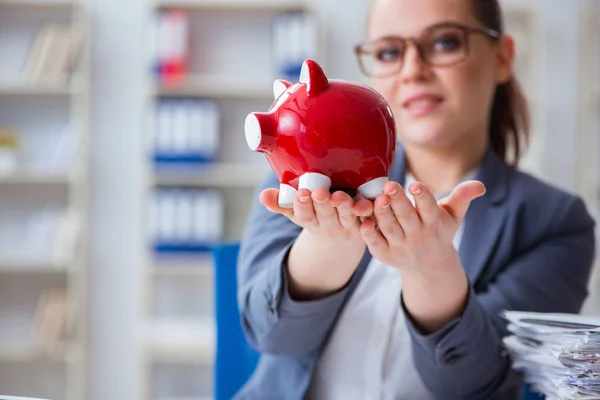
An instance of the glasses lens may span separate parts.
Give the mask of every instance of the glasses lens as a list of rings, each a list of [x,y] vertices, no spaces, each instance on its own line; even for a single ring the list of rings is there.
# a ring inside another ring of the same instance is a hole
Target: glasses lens
[[[420,44],[423,55],[431,65],[446,65],[462,61],[467,56],[467,46],[465,33],[462,29],[454,27],[437,27],[421,37]]]
[[[381,40],[362,46],[359,56],[359,60],[363,69],[363,72],[370,76],[377,77],[381,77],[393,74],[400,68],[402,59],[405,51],[405,46],[402,41],[386,40]]]

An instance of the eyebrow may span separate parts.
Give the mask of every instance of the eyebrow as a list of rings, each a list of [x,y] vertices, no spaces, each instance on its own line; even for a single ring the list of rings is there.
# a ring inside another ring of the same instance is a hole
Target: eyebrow
[[[465,23],[454,20],[444,20],[427,26],[423,28],[419,31],[419,34],[427,30],[438,27],[459,25],[464,26],[468,26]],[[371,42],[386,40],[393,40],[399,38],[397,37],[402,37],[406,38],[408,36],[403,36],[386,34],[386,35],[371,40]]]

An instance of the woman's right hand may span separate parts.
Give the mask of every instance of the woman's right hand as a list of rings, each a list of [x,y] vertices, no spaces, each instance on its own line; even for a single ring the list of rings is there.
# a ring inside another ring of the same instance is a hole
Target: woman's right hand
[[[354,200],[347,192],[337,191],[330,195],[329,191],[323,188],[319,188],[312,192],[307,189],[301,189],[297,192],[292,208],[281,208],[278,204],[279,189],[265,189],[260,196],[260,201],[269,211],[287,216],[293,222],[314,236],[333,243],[341,243],[360,240],[360,227],[361,217],[369,217],[373,212],[373,203],[359,196]]]
[[[290,250],[286,263],[289,295],[296,300],[312,300],[324,297],[343,288],[351,278],[364,254],[366,246],[360,234],[361,218],[371,217],[373,211],[373,202],[360,197],[355,200],[348,194],[342,191],[337,191],[330,195],[327,189],[318,189],[312,192],[306,189],[299,190],[294,200],[293,208],[281,208],[278,204],[278,189],[265,189],[260,196],[260,201],[269,210],[286,216],[296,224],[303,228]]]

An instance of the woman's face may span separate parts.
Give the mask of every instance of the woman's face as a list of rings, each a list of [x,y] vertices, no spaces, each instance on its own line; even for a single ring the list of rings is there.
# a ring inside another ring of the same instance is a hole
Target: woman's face
[[[504,37],[498,42],[482,34],[466,34],[469,47],[468,56],[458,63],[448,66],[431,66],[424,62],[414,46],[408,45],[404,53],[401,67],[389,77],[374,78],[372,86],[386,98],[394,112],[399,136],[406,145],[433,148],[451,148],[473,140],[481,139],[487,136],[489,114],[496,85],[506,81],[510,78],[513,51],[511,39]],[[373,41],[388,37],[400,37],[405,38],[419,35],[426,28],[445,22],[455,22],[469,27],[484,28],[477,20],[471,8],[471,0],[374,0],[369,26],[369,40]],[[442,32],[431,40],[429,48],[432,58],[444,61],[458,44],[452,34],[446,35]],[[380,53],[391,60],[399,57],[397,52]]]

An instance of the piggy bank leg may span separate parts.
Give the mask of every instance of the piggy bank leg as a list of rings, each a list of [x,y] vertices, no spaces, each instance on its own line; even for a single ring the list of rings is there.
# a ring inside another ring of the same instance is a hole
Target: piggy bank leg
[[[359,187],[358,191],[364,198],[369,199],[374,199],[383,192],[383,189],[386,182],[388,182],[388,177],[380,177],[367,182]]]
[[[299,189],[307,189],[312,192],[318,188],[324,188],[330,191],[331,185],[331,180],[328,176],[318,173],[314,173],[306,173],[300,176],[299,181]]]
[[[282,208],[293,208],[293,203],[297,190],[293,187],[289,185],[285,184],[280,184],[279,194],[278,199],[278,205]]]

